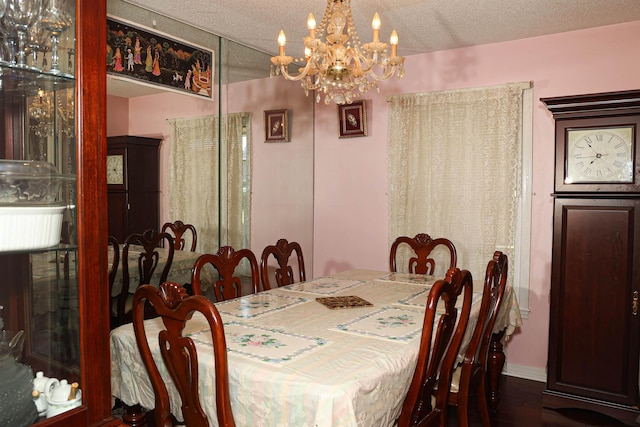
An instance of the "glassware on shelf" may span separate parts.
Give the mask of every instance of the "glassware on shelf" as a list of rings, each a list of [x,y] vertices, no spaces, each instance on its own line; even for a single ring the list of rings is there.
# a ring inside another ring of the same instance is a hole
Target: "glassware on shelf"
[[[9,39],[9,31],[4,26],[3,22],[6,9],[7,5],[7,0],[0,0],[0,65],[8,65],[10,60]]]
[[[16,63],[16,54],[17,36],[13,29],[9,28],[6,23],[6,19],[3,15],[0,19],[0,34],[2,34],[2,43],[0,46],[0,64],[5,65],[14,66]]]
[[[0,0],[0,65],[4,65],[8,64],[8,61],[4,61],[6,57],[8,60],[8,52],[6,51],[5,38],[4,29],[3,31],[1,22],[5,12],[7,4],[7,0]]]
[[[46,44],[48,40],[48,32],[39,19],[29,28],[27,39],[27,47],[30,51],[32,60],[31,64],[31,68],[40,71],[43,69],[38,64],[38,52],[45,52]]]
[[[7,5],[3,19],[4,26],[9,30],[15,32],[17,36],[17,50],[15,53],[15,67],[22,68],[30,68],[26,62],[26,45],[27,33],[29,29],[35,22],[39,16],[42,8],[42,0],[7,0]],[[13,64],[12,59],[9,63]]]
[[[45,0],[41,21],[44,27],[48,30],[51,37],[52,50],[51,65],[48,73],[62,76],[73,77],[59,69],[59,40],[60,36],[73,22],[73,3],[67,0]]]
[[[7,4],[7,0],[0,0],[0,18],[2,18],[3,17],[6,10]]]

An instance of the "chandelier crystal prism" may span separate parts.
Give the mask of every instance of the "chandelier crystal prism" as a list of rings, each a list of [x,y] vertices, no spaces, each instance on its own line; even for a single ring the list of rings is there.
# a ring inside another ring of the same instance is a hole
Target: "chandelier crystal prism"
[[[282,29],[278,37],[279,55],[271,57],[271,77],[282,75],[286,80],[300,81],[306,95],[311,91],[316,91],[316,101],[320,102],[323,93],[325,103],[348,104],[372,88],[378,89],[377,82],[388,79],[395,74],[401,79],[404,75],[404,57],[397,55],[398,36],[393,29],[390,40],[391,52],[389,56],[387,43],[381,42],[379,38],[380,26],[380,16],[375,12],[372,24],[373,38],[371,42],[362,44],[356,31],[351,10],[351,0],[327,0],[327,6],[321,22],[317,29],[313,14],[309,13],[308,22],[309,35],[304,38],[305,53],[303,58],[294,58],[285,54],[286,37]],[[304,67],[298,66],[298,74],[290,74],[288,68],[290,64],[304,64]]]

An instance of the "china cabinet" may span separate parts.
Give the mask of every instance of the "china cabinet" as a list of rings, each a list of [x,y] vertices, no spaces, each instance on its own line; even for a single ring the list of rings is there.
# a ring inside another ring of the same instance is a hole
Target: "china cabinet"
[[[106,144],[106,57],[106,0],[10,0],[3,23],[12,19],[19,21],[19,43],[0,52],[0,132],[3,137],[0,144],[0,307],[0,425],[85,426],[118,426],[121,422],[111,416],[109,337],[109,301],[107,281]],[[27,36],[41,21],[49,35],[39,44]],[[31,395],[33,387],[44,387],[43,376],[53,379],[42,392]],[[10,26],[4,25],[1,30],[5,41],[13,38]],[[14,14],[29,9],[36,12],[36,19]],[[32,381],[38,372],[39,381]]]
[[[543,406],[553,408],[577,408],[598,411],[634,425],[640,414],[639,373],[640,351],[640,316],[639,311],[640,275],[640,163],[638,133],[640,129],[640,90],[542,99],[555,118],[556,163],[555,180],[550,320],[547,388],[543,395]]]
[[[108,205],[108,226],[109,234],[117,238],[119,242],[123,242],[131,233],[141,233],[148,229],[159,230],[159,149],[160,139],[134,136],[114,136],[107,138],[107,171]]]

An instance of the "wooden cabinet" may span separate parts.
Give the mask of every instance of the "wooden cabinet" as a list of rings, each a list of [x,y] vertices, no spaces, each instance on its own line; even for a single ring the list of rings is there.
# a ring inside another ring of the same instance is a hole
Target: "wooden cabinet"
[[[640,195],[638,191],[638,134],[640,119],[640,93],[635,91],[543,99],[556,119],[556,190],[554,194],[554,211],[551,297],[547,387],[543,395],[543,406],[551,408],[577,408],[599,411],[633,425],[640,414],[639,404],[640,322],[639,303],[640,281]],[[587,171],[576,180],[572,179],[571,161],[593,164],[601,173]],[[609,155],[615,155],[622,173],[615,172]],[[615,137],[622,130],[631,134],[622,138]],[[572,132],[584,139],[571,141]],[[611,152],[606,145],[611,140]]]
[[[107,279],[107,250],[106,134],[106,0],[75,0],[70,16],[79,17],[60,40],[60,72],[2,65],[2,84],[0,88],[0,127],[3,137],[0,143],[0,160],[47,161],[67,176],[58,200],[65,209],[59,243],[47,244],[36,249],[5,251],[0,252],[0,269],[3,279],[0,288],[0,302],[4,330],[23,331],[24,347],[17,355],[21,366],[34,371],[43,370],[46,376],[78,381],[81,391],[81,406],[50,418],[39,417],[36,421],[38,426],[84,427],[122,425],[111,413],[109,333],[109,299]],[[0,384],[5,387],[1,400],[0,418],[16,409],[22,401],[14,394],[25,386],[16,376],[9,377],[4,369]],[[26,425],[33,419],[24,417],[8,425]],[[14,229],[5,224],[0,230],[0,237]],[[20,232],[33,233],[35,229],[26,227]],[[3,358],[3,368],[14,362]],[[47,58],[51,65],[51,52]]]
[[[149,228],[159,230],[159,149],[160,139],[131,136],[107,137],[108,151],[107,155],[108,175],[107,179],[108,195],[108,232],[122,242],[132,233],[141,233]]]

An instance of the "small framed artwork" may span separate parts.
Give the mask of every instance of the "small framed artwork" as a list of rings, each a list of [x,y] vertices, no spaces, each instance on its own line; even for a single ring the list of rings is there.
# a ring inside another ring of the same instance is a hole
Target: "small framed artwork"
[[[339,137],[341,138],[358,137],[367,136],[366,109],[366,100],[359,100],[350,104],[338,105],[339,127]]]
[[[266,142],[289,142],[289,136],[288,109],[281,109],[279,110],[268,110],[264,111],[265,141]]]

